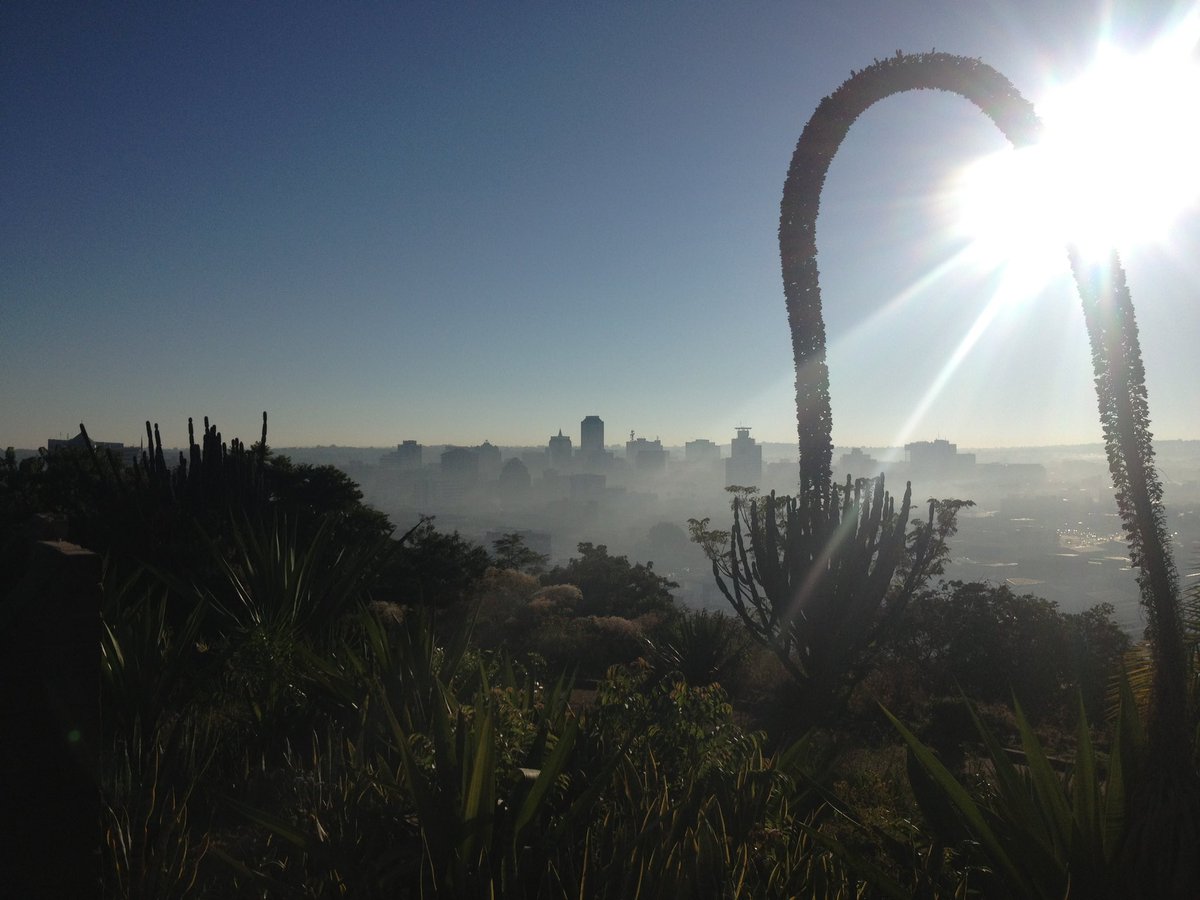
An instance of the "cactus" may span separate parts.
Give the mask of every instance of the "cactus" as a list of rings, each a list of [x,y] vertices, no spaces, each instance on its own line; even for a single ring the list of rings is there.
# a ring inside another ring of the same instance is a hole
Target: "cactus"
[[[957,511],[969,501],[929,501],[928,521],[910,526],[911,482],[898,506],[880,477],[831,486],[819,505],[794,497],[735,496],[733,526],[729,533],[706,531],[707,520],[691,520],[693,538],[706,547],[718,587],[754,639],[771,650],[802,691],[796,716],[803,725],[827,721],[836,716],[855,684],[863,677],[879,639],[917,590],[941,570],[947,556],[947,539],[955,532]]]

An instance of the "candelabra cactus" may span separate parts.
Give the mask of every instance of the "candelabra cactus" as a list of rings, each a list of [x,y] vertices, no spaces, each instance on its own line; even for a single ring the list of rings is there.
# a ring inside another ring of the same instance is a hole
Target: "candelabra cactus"
[[[957,511],[969,501],[929,501],[928,521],[909,524],[912,484],[908,484],[898,508],[881,477],[828,486],[819,503],[806,502],[805,497],[735,496],[732,531],[707,531],[708,520],[691,520],[692,536],[710,556],[718,587],[755,640],[769,648],[801,689],[797,718],[803,725],[825,721],[836,714],[849,692],[865,672],[872,647],[919,587],[941,570],[947,555],[947,538],[954,533]]]
[[[173,519],[182,511],[193,517],[205,512],[222,508],[231,502],[245,509],[259,508],[266,501],[267,415],[264,411],[261,441],[249,448],[236,438],[227,446],[216,427],[205,417],[201,443],[197,445],[193,419],[188,418],[188,450],[179,452],[178,463],[173,469],[166,464],[159,425],[146,421],[147,446],[133,462],[132,477],[135,486],[146,489],[146,503],[137,500],[140,515],[156,515],[160,518]],[[123,486],[120,473],[112,471],[106,480],[117,488]],[[82,423],[80,427],[92,457],[98,457]]]

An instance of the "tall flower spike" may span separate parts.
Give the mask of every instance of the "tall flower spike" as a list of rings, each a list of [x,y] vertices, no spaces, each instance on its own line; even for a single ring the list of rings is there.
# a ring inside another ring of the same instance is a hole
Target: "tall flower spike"
[[[830,495],[832,447],[829,379],[816,254],[816,226],[820,195],[830,163],[854,121],[873,104],[889,96],[913,90],[941,90],[959,94],[986,114],[1016,148],[1035,142],[1042,128],[1033,107],[1002,74],[978,60],[934,52],[888,58],[857,72],[819,104],[799,139],[784,186],[779,234],[783,279],[795,361],[800,503],[820,508]],[[1155,470],[1142,361],[1132,304],[1120,259],[1114,250],[1100,268],[1087,267],[1075,248],[1068,249],[1091,343],[1100,416],[1113,483],[1151,632],[1155,671],[1151,742],[1165,757],[1179,752],[1185,739],[1186,671],[1178,583],[1163,515],[1161,483]]]

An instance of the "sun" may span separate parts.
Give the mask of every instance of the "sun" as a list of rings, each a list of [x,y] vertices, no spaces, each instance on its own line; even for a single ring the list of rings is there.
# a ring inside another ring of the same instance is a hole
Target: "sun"
[[[1054,87],[1035,104],[1045,127],[1038,144],[1018,150],[1007,149],[979,160],[955,174],[949,193],[957,208],[957,230],[971,245],[975,256],[998,265],[1023,266],[1029,276],[1060,265],[1067,243],[1091,255],[1167,239],[1174,223],[1200,200],[1200,14],[1194,13],[1145,52],[1131,55],[1114,45],[1101,45],[1093,63],[1079,79]]]
[[[1170,239],[1173,226],[1200,203],[1200,11],[1200,6],[1144,53],[1130,54],[1114,44],[1101,45],[1092,64],[1078,79],[1051,87],[1034,105],[1045,127],[1037,143],[1014,151],[1011,147],[977,160],[951,174],[940,199],[946,203],[955,253],[926,279],[931,283],[953,268],[963,267],[989,275],[991,288],[972,326],[963,334],[891,443],[904,444],[920,427],[929,409],[992,326],[1005,316],[1029,314],[1047,287],[1068,277],[1067,247],[1073,247],[1086,261],[1107,262],[1111,253]]]

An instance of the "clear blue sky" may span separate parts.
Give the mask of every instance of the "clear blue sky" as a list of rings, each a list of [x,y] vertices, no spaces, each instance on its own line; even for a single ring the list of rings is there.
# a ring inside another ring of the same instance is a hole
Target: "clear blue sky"
[[[778,264],[778,205],[788,162],[802,127],[820,99],[873,57],[932,49],[979,57],[1002,70],[1032,99],[1085,67],[1102,35],[1135,49],[1174,17],[1167,7],[1151,19],[1137,2],[847,2],[409,3],[6,3],[0,6],[0,445],[37,446],[86,422],[94,438],[137,443],[145,418],[161,423],[169,445],[183,442],[187,416],[211,416],[227,435],[255,439],[263,409],[269,410],[273,445],[386,445],[400,441],[533,444],[599,413],[613,441],[630,431],[676,444],[699,436],[725,442],[742,422],[761,440],[794,440],[791,353]],[[1099,441],[1086,338],[1066,270],[1035,301],[1002,312],[919,416],[912,415],[986,302],[994,275],[959,268],[900,303],[889,303],[956,251],[942,189],[956,168],[1002,145],[990,124],[962,100],[928,93],[886,100],[856,124],[829,174],[819,231],[837,443],[877,445],[943,436],[969,447]],[[1127,262],[1146,355],[1153,429],[1160,438],[1200,438],[1200,215],[1193,208],[1166,244],[1130,249]]]

